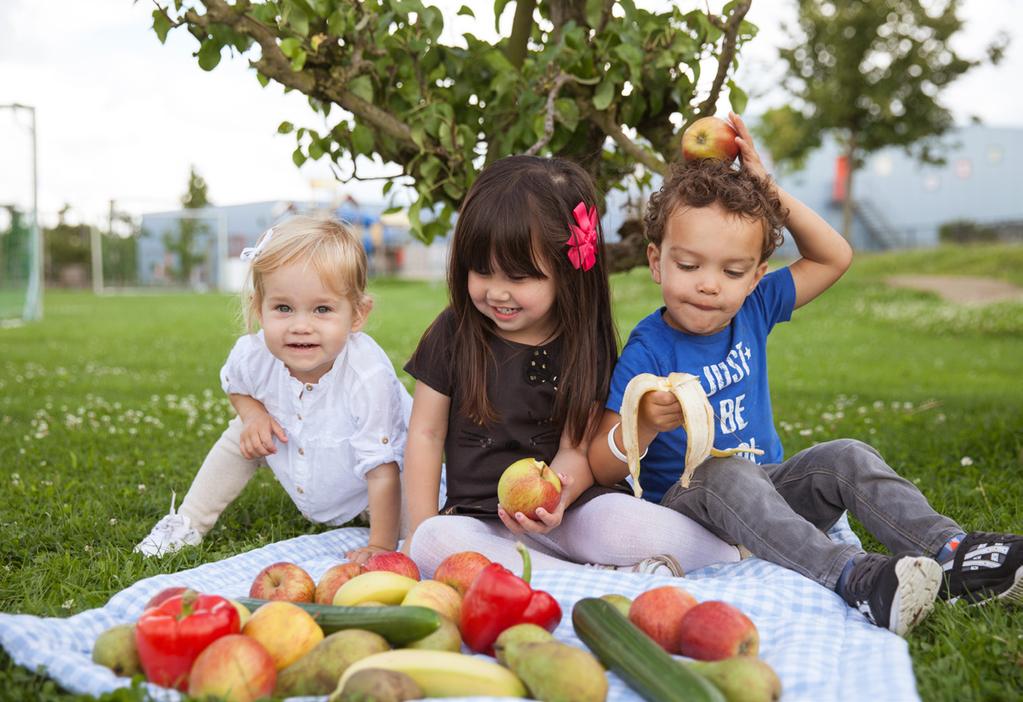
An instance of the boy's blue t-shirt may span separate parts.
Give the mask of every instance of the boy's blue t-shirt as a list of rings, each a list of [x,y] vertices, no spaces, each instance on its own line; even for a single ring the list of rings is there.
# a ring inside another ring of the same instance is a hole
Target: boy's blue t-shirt
[[[672,328],[663,318],[663,307],[643,319],[632,332],[613,373],[606,407],[620,413],[625,388],[632,378],[644,372],[664,377],[673,372],[687,372],[699,378],[713,409],[715,420],[715,448],[722,449],[744,447],[764,449],[764,455],[740,454],[758,463],[768,464],[782,462],[783,449],[774,425],[768,380],[766,348],[767,336],[776,323],[789,320],[795,304],[795,287],[791,273],[787,267],[767,274],[748,297],[727,328],[712,335],[692,335]],[[659,433],[642,462],[640,481],[645,499],[658,502],[681,475],[686,448],[686,433],[680,429]]]

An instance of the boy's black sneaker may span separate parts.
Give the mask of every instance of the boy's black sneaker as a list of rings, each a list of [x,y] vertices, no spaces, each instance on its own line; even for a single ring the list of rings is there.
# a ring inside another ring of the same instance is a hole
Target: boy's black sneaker
[[[1023,536],[1019,535],[982,532],[973,532],[966,535],[959,544],[953,557],[943,565],[944,577],[939,597],[952,602],[962,599],[972,604],[981,604],[995,598],[1018,604],[1023,602]]]
[[[903,636],[926,617],[933,607],[942,579],[942,568],[935,560],[925,557],[893,556],[871,553],[857,558],[848,575],[841,595],[850,606],[857,609],[870,621],[876,625]]]

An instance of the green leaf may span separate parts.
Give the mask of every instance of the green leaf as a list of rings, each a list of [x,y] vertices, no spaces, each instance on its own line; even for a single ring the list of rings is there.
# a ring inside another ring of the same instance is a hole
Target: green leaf
[[[221,46],[216,42],[212,40],[208,40],[202,44],[198,53],[198,61],[200,68],[206,71],[212,71],[219,64],[221,57]]]
[[[587,24],[592,28],[596,29],[599,25],[603,14],[603,8],[604,4],[603,0],[587,0],[586,5],[585,12]]]
[[[157,35],[161,44],[165,43],[169,31],[173,28],[173,24],[164,10],[158,8],[153,10],[152,14],[153,20],[153,29]]]
[[[615,92],[615,84],[612,78],[606,77],[596,89],[593,99],[593,104],[596,109],[602,111],[607,109],[613,100]]]
[[[307,55],[304,49],[299,49],[291,61],[291,69],[296,72],[302,70],[307,58]]]
[[[278,134],[286,134],[290,133],[294,130],[294,126],[291,122],[287,121],[282,121],[278,127]]]
[[[741,115],[744,111],[746,107],[748,99],[748,95],[732,81],[730,79],[727,83],[729,90],[729,100],[733,111]]]
[[[300,146],[293,151],[292,158],[293,161],[296,166],[301,167],[305,163],[307,159],[306,155],[302,151]]]
[[[368,102],[373,102],[374,96],[374,91],[372,81],[369,76],[364,75],[352,80],[348,85],[348,90],[357,96]]]
[[[308,152],[309,158],[313,160],[318,160],[324,155],[324,151],[319,141],[314,141],[309,144]]]
[[[282,40],[280,44],[281,52],[289,58],[293,58],[297,52],[301,50],[301,43],[299,39],[293,37],[289,37]]]
[[[512,0],[495,0],[494,5],[495,31],[500,32],[500,18],[505,8]]]
[[[461,15],[469,16],[475,18],[475,14],[472,9],[469,5],[462,5],[458,11],[456,15],[463,16]]]
[[[555,109],[558,120],[570,131],[575,131],[578,124],[580,113],[579,107],[575,100],[570,98],[559,98],[555,100]]]
[[[351,137],[353,149],[357,154],[370,155],[373,153],[374,143],[374,135],[372,130],[368,127],[358,123],[352,131]]]
[[[621,44],[614,48],[614,54],[627,64],[630,72],[630,76],[633,82],[637,82],[641,77],[642,73],[642,66],[644,59],[643,51],[638,47],[632,44]]]
[[[261,86],[265,88],[270,82],[270,78],[262,73],[257,71],[256,75],[257,79]]]

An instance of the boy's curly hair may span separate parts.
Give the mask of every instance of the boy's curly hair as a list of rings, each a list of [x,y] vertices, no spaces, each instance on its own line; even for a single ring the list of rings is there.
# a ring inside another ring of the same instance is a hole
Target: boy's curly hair
[[[659,191],[651,196],[644,219],[647,239],[659,247],[663,239],[668,218],[681,207],[706,207],[716,203],[728,212],[762,224],[764,235],[760,262],[766,261],[783,241],[781,230],[788,214],[769,181],[759,178],[743,168],[735,169],[728,163],[717,159],[704,159],[689,162],[677,161],[673,164]]]

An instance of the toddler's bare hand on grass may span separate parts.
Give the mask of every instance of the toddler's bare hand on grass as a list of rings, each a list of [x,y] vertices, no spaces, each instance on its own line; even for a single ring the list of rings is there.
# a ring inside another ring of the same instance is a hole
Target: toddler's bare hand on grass
[[[263,415],[246,421],[243,428],[239,444],[242,455],[248,459],[261,458],[276,453],[277,449],[272,439],[276,436],[282,442],[287,443],[286,433],[279,423],[268,414]]]

